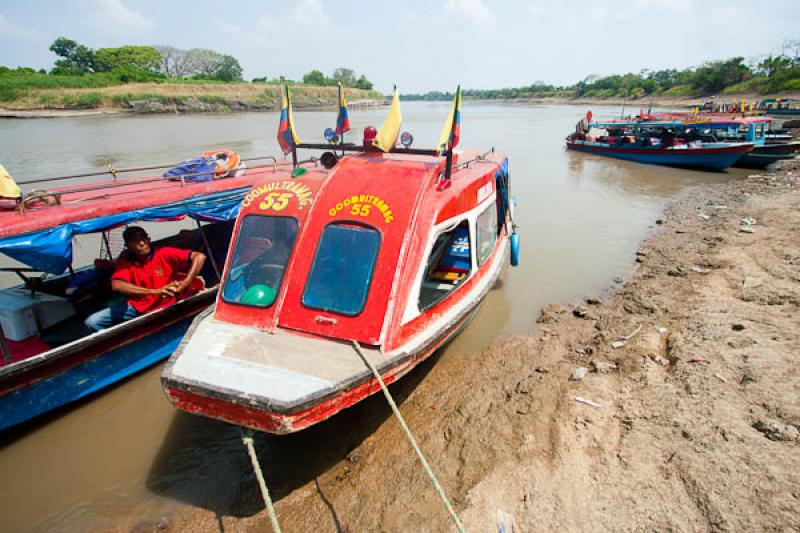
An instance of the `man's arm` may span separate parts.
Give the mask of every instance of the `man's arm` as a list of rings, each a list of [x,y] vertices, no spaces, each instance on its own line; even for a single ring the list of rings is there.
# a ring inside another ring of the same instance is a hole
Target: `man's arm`
[[[152,289],[141,287],[119,279],[112,279],[111,284],[112,291],[128,296],[150,295],[157,294],[162,294],[167,296],[172,294],[166,290],[168,286],[156,289]]]
[[[186,290],[197,276],[204,265],[206,259],[206,255],[200,252],[193,252],[191,253],[190,260],[191,264],[188,272],[185,278],[179,282],[174,282],[175,292],[180,293]]]

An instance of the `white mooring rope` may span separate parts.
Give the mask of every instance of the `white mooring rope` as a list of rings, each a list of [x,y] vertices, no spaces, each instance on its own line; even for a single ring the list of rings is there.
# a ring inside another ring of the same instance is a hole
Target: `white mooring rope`
[[[365,355],[357,341],[352,342],[355,350],[372,373],[378,382],[385,397],[425,471],[429,477],[436,491],[459,532],[465,533],[464,526],[455,512],[443,489],[420,448],[415,438],[408,427],[393,398],[376,367]],[[274,533],[282,533],[277,517],[254,447],[252,430],[240,427],[242,434],[242,442],[246,446],[269,516]]]
[[[243,443],[246,447],[261,491],[262,497],[265,503],[269,516],[272,527],[274,533],[282,533],[272,501],[254,448],[253,435],[252,430],[246,429],[240,427]]]
[[[372,362],[366,357],[357,341],[352,341],[354,348],[358,354],[371,371],[378,382],[392,410],[397,418],[400,425],[409,441],[425,471],[429,476],[434,487],[444,504],[446,509],[459,532],[464,533],[465,529],[462,523],[452,507],[444,491],[412,434],[392,397],[379,372]]]

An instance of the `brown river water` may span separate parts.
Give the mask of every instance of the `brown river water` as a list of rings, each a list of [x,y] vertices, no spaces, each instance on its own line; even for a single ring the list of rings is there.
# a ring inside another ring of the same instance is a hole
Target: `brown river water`
[[[204,508],[220,515],[249,516],[261,510],[252,499],[253,477],[237,428],[175,411],[160,390],[160,364],[99,394],[0,434],[0,531],[82,531],[108,528],[120,523],[149,525],[187,505]],[[516,218],[521,239],[521,266],[505,270],[498,288],[491,292],[471,324],[451,343],[399,384],[405,397],[434,365],[473,356],[499,336],[533,332],[538,311],[549,302],[570,301],[610,291],[616,278],[630,273],[637,244],[654,229],[664,205],[696,184],[728,180],[746,173],[736,168],[720,174],[643,165],[565,151],[563,139],[586,110],[582,107],[466,104],[462,113],[462,147],[499,150],[508,153],[512,192],[517,200]],[[102,117],[19,120],[0,120],[0,161],[19,180],[101,170],[111,163],[119,167],[178,161],[217,147],[231,148],[246,157],[278,154],[275,113],[204,116]],[[277,500],[333,465],[389,417],[382,398],[374,397],[298,435],[284,437],[260,436],[257,443]],[[448,110],[448,103],[403,103],[404,128],[414,133],[416,148],[433,146]],[[334,125],[335,110],[295,113],[301,139],[320,143],[323,128]],[[353,139],[365,125],[380,125],[385,109],[350,109]],[[89,263],[100,247],[96,239],[85,238],[76,245],[76,260]],[[619,117],[619,107],[594,108],[597,119]],[[172,232],[177,224],[161,225],[150,231],[156,235]],[[0,278],[2,287],[15,283],[11,277]]]

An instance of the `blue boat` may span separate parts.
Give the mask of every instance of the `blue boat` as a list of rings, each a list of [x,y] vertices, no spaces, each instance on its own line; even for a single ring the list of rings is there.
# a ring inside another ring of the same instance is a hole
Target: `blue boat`
[[[800,101],[789,99],[766,99],[757,103],[756,108],[768,115],[775,116],[800,116]]]
[[[0,252],[18,263],[0,270],[17,274],[24,283],[0,291],[0,431],[94,393],[170,356],[195,316],[214,302],[233,226],[241,202],[255,181],[281,170],[272,164],[252,167],[245,174],[195,183],[182,175],[174,177],[125,178],[33,192],[14,199],[0,198]],[[209,257],[201,274],[207,287],[172,305],[92,334],[82,324],[89,314],[113,302],[109,279],[113,270],[113,229],[136,222],[170,222],[187,217],[194,219],[197,225],[155,243],[179,248],[201,250]],[[72,268],[72,243],[74,236],[92,233],[101,235],[102,256],[91,265],[78,269]]]
[[[769,139],[769,128],[772,118],[761,116],[716,116],[708,118],[700,116],[690,116],[683,123],[692,136],[705,141],[748,142],[755,144],[753,150],[744,154],[734,165],[738,167],[762,169],[777,161],[794,158],[795,154],[800,147],[800,142]]]
[[[576,127],[576,131],[566,138],[568,149],[642,163],[706,170],[722,171],[730,167],[745,154],[754,148],[751,142],[714,142],[690,141],[686,139],[686,127],[679,121],[601,122],[591,122],[590,118],[581,120]],[[594,128],[608,132],[597,136],[589,136],[590,131]]]

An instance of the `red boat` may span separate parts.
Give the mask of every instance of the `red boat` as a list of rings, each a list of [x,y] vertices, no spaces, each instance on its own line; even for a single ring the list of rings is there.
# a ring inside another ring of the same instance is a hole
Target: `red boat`
[[[452,141],[445,151],[410,149],[410,134],[401,136],[406,148],[390,145],[388,152],[375,148],[372,129],[366,128],[364,145],[292,145],[290,149],[329,148],[321,162],[299,165],[292,179],[267,176],[244,198],[215,308],[198,316],[163,372],[162,382],[169,399],[182,410],[277,434],[296,432],[328,418],[379,390],[379,384],[354,349],[354,340],[377,368],[386,384],[397,381],[464,327],[497,279],[511,247],[514,265],[518,248],[511,220],[506,156],[496,151],[454,153]],[[459,120],[460,107],[454,103],[453,125]],[[385,138],[383,126],[376,139]]]
[[[243,176],[239,170],[224,179],[213,179],[228,174],[231,169],[218,169],[216,162],[205,174],[209,181],[193,181],[201,176],[177,168],[168,171],[169,177],[157,176],[113,179],[32,191],[22,195],[16,187],[10,188],[17,196],[0,198],[0,253],[17,261],[0,269],[20,276],[23,284],[0,290],[0,429],[10,427],[91,394],[166,358],[175,349],[194,316],[214,302],[220,269],[227,252],[233,224],[241,202],[253,184],[265,175],[289,177],[287,165],[255,165]],[[95,333],[86,330],[84,319],[113,302],[110,280],[114,261],[123,244],[112,240],[111,230],[138,221],[175,221],[189,216],[197,221],[196,229],[183,231],[159,242],[176,248],[202,250],[210,259],[201,273],[206,288],[173,304]],[[101,248],[95,263],[81,268],[73,267],[72,245],[74,236],[92,233],[101,234]],[[130,169],[112,169],[114,178]],[[39,186],[50,179],[26,182]],[[97,174],[61,178],[93,177]]]

